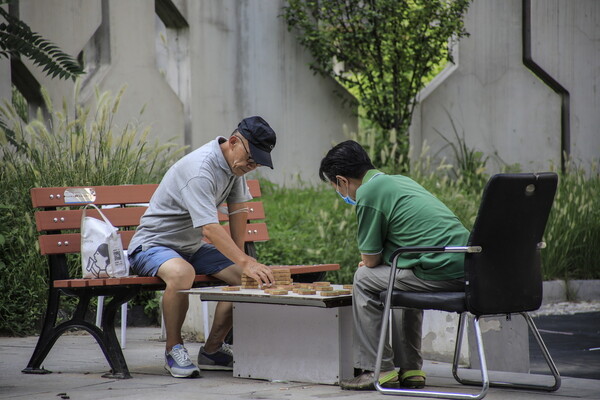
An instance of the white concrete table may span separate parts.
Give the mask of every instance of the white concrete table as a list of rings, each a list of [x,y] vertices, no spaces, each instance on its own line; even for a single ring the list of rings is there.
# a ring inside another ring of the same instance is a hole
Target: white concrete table
[[[184,292],[200,295],[201,301],[234,301],[233,315],[234,331],[234,376],[242,378],[263,379],[277,381],[294,381],[327,384],[337,384],[340,380],[353,377],[352,351],[352,295],[330,296],[289,294],[285,295],[269,295],[258,289],[245,289],[235,292],[223,291],[221,287],[192,289]],[[335,290],[342,289],[341,285],[333,285]]]

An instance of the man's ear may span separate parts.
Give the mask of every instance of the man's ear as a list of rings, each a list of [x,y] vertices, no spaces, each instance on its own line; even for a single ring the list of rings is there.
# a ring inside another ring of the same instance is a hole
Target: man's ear
[[[345,177],[340,175],[336,175],[336,184],[337,186],[337,182],[343,182],[347,184],[349,183],[348,179]]]
[[[232,135],[228,140],[230,149],[233,150],[234,146],[235,145],[242,140],[236,135]]]

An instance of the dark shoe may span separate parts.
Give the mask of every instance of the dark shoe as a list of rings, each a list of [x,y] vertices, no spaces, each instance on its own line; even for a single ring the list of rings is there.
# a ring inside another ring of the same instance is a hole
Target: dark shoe
[[[410,370],[406,371],[401,371],[400,380],[400,386],[405,388],[416,389],[420,389],[424,388],[426,381],[426,375],[424,371],[420,370]]]
[[[344,390],[375,390],[374,379],[374,372],[365,372],[352,379],[344,380],[340,382],[340,388]],[[399,383],[398,374],[395,370],[387,373],[380,374],[379,383],[383,388],[399,388]]]
[[[200,368],[207,370],[233,370],[233,355],[231,347],[227,344],[223,343],[220,349],[213,353],[208,353],[204,350],[204,346],[201,347],[199,352],[198,359],[198,364]]]

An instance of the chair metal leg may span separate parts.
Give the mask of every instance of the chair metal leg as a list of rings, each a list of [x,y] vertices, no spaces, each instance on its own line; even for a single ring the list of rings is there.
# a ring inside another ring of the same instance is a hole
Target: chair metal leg
[[[489,387],[486,364],[485,357],[481,343],[481,335],[478,323],[474,325],[478,339],[478,345],[480,360],[482,367],[482,380],[488,383],[484,384],[481,393],[474,395],[470,394],[407,389],[397,389],[385,388],[380,385],[378,381],[381,370],[381,366],[383,355],[383,351],[387,337],[387,331],[391,306],[391,300],[395,277],[395,268],[391,268],[387,294],[382,317],[382,323],[374,374],[374,384],[376,389],[383,394],[392,395],[409,396],[466,400],[479,400],[485,396]],[[460,340],[462,336],[462,330],[464,330],[464,321],[466,312],[461,315],[459,326],[459,335],[456,346],[460,354]],[[457,364],[458,357],[455,353],[455,360]]]
[[[382,323],[380,331],[380,335],[374,373],[375,386],[378,391],[387,390],[381,387],[378,382],[381,370],[381,365],[383,356],[383,352],[387,335],[390,314],[392,293],[394,285],[396,269],[393,265],[390,269],[390,276],[388,282],[387,294],[382,317]]]
[[[463,311],[460,315],[458,328],[456,338],[455,349],[453,359],[452,369],[452,373],[456,381],[460,383],[461,379],[458,374],[459,363],[462,347],[462,343],[467,322],[468,313]]]
[[[467,312],[463,312],[460,316],[452,368],[453,375],[457,382],[466,385],[472,385],[481,387],[480,393],[475,394],[444,392],[440,392],[424,390],[383,388],[378,382],[381,370],[381,366],[385,344],[387,338],[389,318],[391,310],[391,301],[396,269],[392,266],[390,275],[383,313],[374,376],[374,384],[376,389],[383,394],[389,394],[405,396],[469,400],[479,400],[486,396],[490,386],[538,390],[555,391],[560,387],[561,381],[558,371],[531,317],[525,312],[520,313],[525,319],[541,350],[554,378],[554,384],[550,385],[526,384],[509,382],[491,381],[489,379],[479,320],[488,316],[475,316],[473,323],[473,329],[475,334],[476,344],[480,365],[481,380],[472,380],[461,378],[458,373],[458,366],[462,341],[466,328]],[[396,258],[392,264],[396,266]]]
[[[492,381],[488,382],[491,387],[500,387],[533,390],[555,391],[559,389],[561,384],[561,380],[560,375],[543,341],[538,330],[529,314],[525,312],[520,313],[525,319],[528,325],[530,331],[534,336],[538,344],[554,378],[554,384],[550,385],[517,383],[513,382]],[[478,386],[482,385],[482,381],[476,381],[463,379],[458,376],[457,359],[455,353],[455,361],[453,365],[453,373],[456,380],[462,384],[469,385],[474,385]],[[483,351],[483,347],[480,335],[477,338],[478,344],[477,342],[478,350],[481,345],[481,351]],[[476,316],[475,321],[475,326],[477,330],[479,330],[478,321],[479,320]],[[458,338],[457,341],[460,340],[463,338]],[[484,365],[482,361],[482,370]],[[462,319],[461,315],[461,323],[463,323]],[[481,352],[480,354],[480,361],[481,359]]]
[[[449,392],[442,392],[425,390],[405,389],[396,389],[382,388],[375,380],[375,386],[380,393],[391,395],[410,396],[417,397],[450,399],[465,400],[479,400],[486,396],[489,386],[489,381],[487,371],[485,356],[481,339],[481,333],[478,320],[476,320],[474,327],[480,362],[482,366],[481,373],[483,384],[479,383],[482,387],[480,392],[476,394]],[[462,338],[464,331],[467,313],[462,313],[460,317],[459,326],[457,336],[457,342],[455,346],[455,351],[453,363],[453,373],[458,382],[462,383],[456,372],[460,353]]]
[[[529,330],[533,335],[546,361],[554,379],[554,384],[550,385],[517,384],[508,385],[510,387],[515,387],[524,389],[545,390],[552,392],[557,391],[560,387],[561,380],[557,369],[545,343],[530,315],[525,312],[520,313],[527,322],[527,326],[529,326]]]
[[[529,388],[534,389],[541,389],[551,391],[555,391],[559,389],[561,385],[561,378],[556,366],[550,355],[550,354],[533,320],[529,314],[525,312],[520,313],[525,319],[537,343],[541,350],[547,364],[554,378],[554,384],[549,386],[543,385],[522,385],[521,387]]]
[[[490,387],[513,388],[520,389],[554,391],[558,390],[561,384],[561,379],[558,371],[531,317],[526,313],[520,313],[525,319],[541,350],[554,378],[554,384],[550,385],[530,384],[496,381],[490,381],[488,373],[481,331],[479,322],[480,317],[476,316],[473,321],[473,326],[480,365],[481,380],[472,380],[461,378],[458,373],[458,366],[463,337],[465,333],[468,313],[464,312],[460,316],[452,368],[453,375],[457,382],[466,385],[479,386],[481,389],[479,393],[473,394],[406,389],[393,389],[381,387],[377,382],[379,371],[376,371],[375,386],[378,391],[384,394],[419,397],[470,400],[479,400],[485,397]],[[386,336],[382,333],[379,344],[377,362],[376,366],[379,370],[382,360],[383,346]],[[384,319],[382,323],[382,332],[386,332],[387,325],[386,323],[391,307],[385,307],[384,312]]]
[[[121,339],[120,343],[121,345],[121,349],[126,349],[126,339],[127,317],[127,303],[123,303],[121,306],[121,336],[120,334]],[[102,316],[104,308],[104,300],[105,296],[97,296],[96,326],[102,326]]]

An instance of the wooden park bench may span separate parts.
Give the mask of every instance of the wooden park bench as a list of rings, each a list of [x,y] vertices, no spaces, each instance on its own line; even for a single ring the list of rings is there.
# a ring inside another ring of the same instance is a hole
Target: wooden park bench
[[[144,212],[151,197],[158,185],[154,184],[135,185],[38,188],[30,189],[33,206],[39,209],[35,214],[36,226],[39,233],[39,246],[41,254],[48,256],[49,276],[49,296],[43,326],[35,349],[27,366],[22,372],[34,374],[50,373],[40,366],[56,341],[63,333],[74,328],[84,329],[96,339],[112,370],[103,377],[124,379],[131,377],[115,332],[115,319],[118,308],[142,291],[165,290],[165,284],[160,278],[131,276],[121,278],[81,279],[81,267],[76,278],[70,274],[67,261],[67,255],[80,252],[80,229],[82,206],[90,202],[100,207],[107,207],[102,211],[115,227],[119,228],[125,250],[126,249]],[[245,249],[247,254],[256,257],[255,243],[269,240],[263,204],[257,201],[253,201],[248,204],[249,211]],[[338,264],[284,266],[292,271],[295,280],[309,282],[319,280],[325,272],[340,269]],[[112,298],[103,309],[100,327],[86,320],[91,299],[99,296],[106,296]],[[77,297],[77,306],[70,319],[56,324],[62,295]],[[225,285],[222,281],[207,275],[196,275],[193,287],[201,287]],[[261,195],[258,181],[249,179],[248,184],[253,197],[258,199]],[[87,210],[86,215],[100,218],[96,210]],[[227,216],[219,213],[220,218],[227,231]]]

